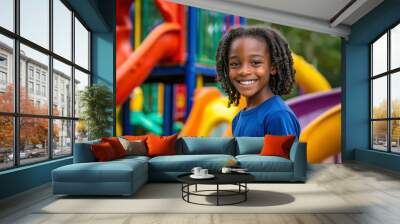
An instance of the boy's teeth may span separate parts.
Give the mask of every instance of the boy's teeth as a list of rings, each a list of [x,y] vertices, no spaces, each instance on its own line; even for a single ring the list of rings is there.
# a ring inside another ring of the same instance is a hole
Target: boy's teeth
[[[241,83],[239,84],[247,85],[251,84],[255,82],[255,80],[247,80],[243,81],[238,81]]]

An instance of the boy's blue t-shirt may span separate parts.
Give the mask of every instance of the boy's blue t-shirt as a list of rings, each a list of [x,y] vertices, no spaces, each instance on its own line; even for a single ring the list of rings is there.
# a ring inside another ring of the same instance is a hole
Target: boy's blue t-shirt
[[[285,103],[280,96],[273,96],[256,107],[249,110],[242,109],[234,118],[232,124],[232,130],[235,137],[245,136],[254,137],[262,137],[267,134],[276,135],[295,135],[299,140],[301,129],[300,125],[293,111]]]

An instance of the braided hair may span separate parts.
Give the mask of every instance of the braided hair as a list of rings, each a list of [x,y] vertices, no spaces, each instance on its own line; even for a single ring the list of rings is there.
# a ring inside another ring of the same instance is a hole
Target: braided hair
[[[216,54],[216,59],[217,81],[220,82],[222,87],[229,98],[228,108],[232,104],[237,105],[239,104],[240,94],[235,88],[229,78],[229,54],[232,43],[236,39],[246,37],[253,37],[265,41],[270,56],[271,66],[275,66],[276,70],[276,74],[270,76],[269,85],[274,95],[285,95],[290,93],[294,82],[295,71],[293,67],[293,61],[288,43],[279,32],[271,28],[256,26],[240,26],[232,29],[223,36],[219,43]]]

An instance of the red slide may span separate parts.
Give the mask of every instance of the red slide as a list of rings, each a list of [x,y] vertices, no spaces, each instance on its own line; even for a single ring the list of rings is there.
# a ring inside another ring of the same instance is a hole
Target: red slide
[[[128,5],[130,1],[119,1],[125,3],[120,5],[120,16],[122,17],[117,23],[117,40],[121,40],[117,45],[117,56],[116,93],[116,104],[121,105],[129,96],[134,88],[141,85],[150,73],[153,67],[161,62],[170,60],[170,59],[175,57],[182,47],[181,45],[182,39],[182,27],[179,21],[180,16],[178,7],[172,3],[168,3],[163,1],[157,0],[156,4],[160,10],[166,22],[162,23],[153,30],[151,32],[135,51],[128,55],[129,49],[126,44],[129,44],[129,35],[127,35],[127,30],[130,30],[129,20],[123,18],[129,18],[129,9]]]
[[[162,60],[174,55],[178,48],[179,42],[179,38],[180,26],[175,23],[163,23],[154,29],[144,41],[128,58],[117,70],[116,79],[117,92],[116,97],[116,103],[119,105],[126,100],[134,88],[140,85],[147,77],[154,66]]]

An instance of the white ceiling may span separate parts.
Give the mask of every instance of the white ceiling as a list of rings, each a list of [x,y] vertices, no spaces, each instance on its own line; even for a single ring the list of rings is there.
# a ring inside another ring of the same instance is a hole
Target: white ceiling
[[[310,30],[339,36],[347,38],[350,33],[351,25],[378,5],[384,0],[169,0],[177,3],[220,12],[241,16],[284,25],[306,29]]]

